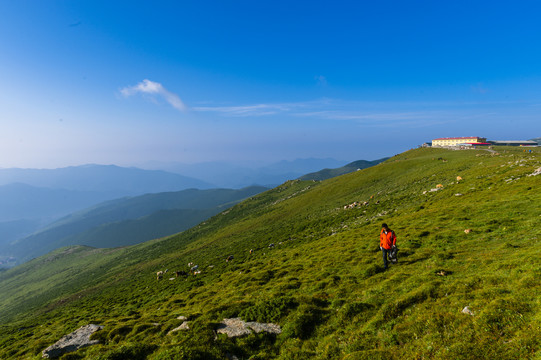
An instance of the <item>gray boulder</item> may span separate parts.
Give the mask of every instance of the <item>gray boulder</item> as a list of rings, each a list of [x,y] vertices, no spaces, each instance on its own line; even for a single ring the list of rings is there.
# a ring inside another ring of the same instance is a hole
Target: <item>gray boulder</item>
[[[224,319],[220,324],[217,330],[218,333],[227,334],[228,337],[237,337],[251,334],[253,330],[257,333],[264,331],[270,333],[279,334],[281,333],[281,329],[279,325],[271,323],[245,322],[239,318],[232,318],[230,319]]]
[[[66,353],[75,351],[83,347],[98,344],[99,340],[90,340],[90,336],[95,332],[102,329],[103,326],[91,324],[83,326],[71,333],[64,336],[54,344],[42,351],[42,358],[56,358]]]

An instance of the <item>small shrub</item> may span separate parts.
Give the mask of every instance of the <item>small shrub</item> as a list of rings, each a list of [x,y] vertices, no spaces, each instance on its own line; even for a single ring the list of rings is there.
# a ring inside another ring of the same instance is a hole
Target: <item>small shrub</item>
[[[361,276],[363,279],[367,279],[368,278],[384,271],[384,268],[381,266],[376,264],[372,264],[372,265],[367,266],[361,274]]]
[[[361,302],[355,302],[347,304],[340,310],[339,315],[342,320],[348,320],[366,311],[373,309],[373,305]]]
[[[62,355],[60,358],[60,360],[78,360],[83,359],[83,356],[77,353],[69,353]]]
[[[387,360],[392,358],[392,356],[388,351],[381,349],[375,349],[377,350],[360,351],[349,354],[342,359],[346,360]]]
[[[154,354],[152,356],[150,359],[155,360],[208,360],[219,359],[218,357],[214,356],[206,350],[199,348],[192,348],[184,346],[175,346],[161,349]]]
[[[127,345],[123,345],[99,357],[99,360],[143,360],[147,359],[147,356],[153,352],[157,347],[156,345],[146,344],[129,344]]]
[[[216,313],[216,319],[232,318],[242,316],[242,311],[253,304],[249,302],[238,301],[233,303],[221,306],[213,310],[214,313]]]
[[[247,321],[270,322],[276,322],[288,315],[290,311],[298,306],[298,302],[292,297],[283,296],[281,297],[273,298],[261,301],[254,305],[240,312],[240,317]]]
[[[102,329],[91,334],[90,339],[93,340],[97,340],[100,342],[98,343],[104,344],[107,342],[108,336],[108,332]]]
[[[132,331],[132,327],[127,325],[121,325],[111,330],[107,335],[107,340],[110,342],[118,342],[122,340],[128,334]]]
[[[317,325],[323,322],[325,313],[324,310],[313,305],[302,305],[292,316],[283,328],[282,335],[285,338],[292,338],[307,339],[311,336]]]

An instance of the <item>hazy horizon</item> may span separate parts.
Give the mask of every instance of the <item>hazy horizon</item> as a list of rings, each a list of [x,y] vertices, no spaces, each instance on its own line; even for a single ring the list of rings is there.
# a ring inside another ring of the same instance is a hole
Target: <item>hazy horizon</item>
[[[328,2],[301,1],[180,3],[167,0],[159,3],[115,1],[44,2],[33,0],[25,2],[0,2],[0,12],[5,15],[0,25],[0,120],[2,127],[0,134],[0,168],[56,168],[86,164],[113,164],[126,167],[151,162],[195,163],[219,161],[272,163],[276,161],[312,158],[332,158],[348,161],[373,160],[397,154],[437,137],[466,136],[523,140],[540,136],[541,49],[536,45],[541,34],[537,19],[541,4],[536,2],[505,3],[456,1],[449,3],[419,1],[374,3],[346,1]]]

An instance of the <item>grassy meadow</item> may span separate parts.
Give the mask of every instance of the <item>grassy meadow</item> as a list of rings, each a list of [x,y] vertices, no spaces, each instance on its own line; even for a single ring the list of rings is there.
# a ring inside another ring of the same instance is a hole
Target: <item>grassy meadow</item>
[[[324,181],[290,181],[245,201],[180,234],[129,247],[103,250],[80,246],[60,249],[0,274],[0,359],[40,359],[42,350],[73,330],[91,323],[105,326],[92,336],[102,342],[65,355],[61,359],[226,359],[235,356],[239,359],[541,359],[541,175],[529,176],[541,167],[541,149],[528,154],[521,148],[505,148],[492,152],[481,149],[473,150],[419,149],[407,151],[373,167]],[[281,325],[281,335],[261,333],[233,339],[215,332],[218,321],[237,316],[246,321],[272,322]],[[384,272],[379,245],[379,230],[385,221],[398,236],[399,262]],[[202,274],[169,280],[175,270],[187,271],[189,262],[199,265]],[[169,332],[181,324],[180,316],[188,317],[190,330]],[[170,270],[160,282],[156,278],[156,271]],[[355,202],[362,204],[352,208],[343,208]],[[461,312],[467,306],[471,314]],[[233,254],[233,261],[224,261]]]

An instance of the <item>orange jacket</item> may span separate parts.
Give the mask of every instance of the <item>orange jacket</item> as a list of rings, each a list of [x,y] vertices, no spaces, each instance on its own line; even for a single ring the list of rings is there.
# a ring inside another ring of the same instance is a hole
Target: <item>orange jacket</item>
[[[393,245],[396,245],[396,236],[394,232],[395,231],[390,230],[386,233],[382,228],[380,235],[380,247],[382,247],[387,250],[391,249]]]

